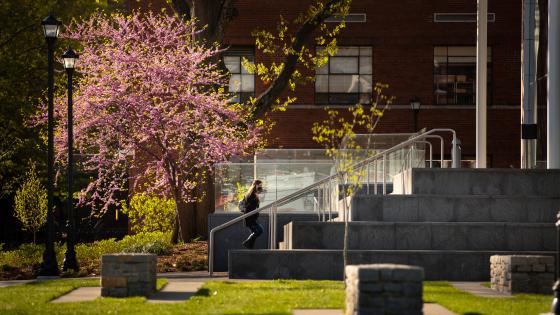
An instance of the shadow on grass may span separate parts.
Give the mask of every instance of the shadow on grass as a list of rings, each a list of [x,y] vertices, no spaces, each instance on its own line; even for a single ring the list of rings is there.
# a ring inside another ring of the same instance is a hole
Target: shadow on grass
[[[201,296],[206,297],[210,296],[210,290],[206,288],[202,288],[198,290],[194,296]]]

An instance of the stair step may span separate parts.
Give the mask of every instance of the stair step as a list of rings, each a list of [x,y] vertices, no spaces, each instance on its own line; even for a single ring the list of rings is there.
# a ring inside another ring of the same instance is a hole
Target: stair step
[[[542,251],[555,250],[556,242],[554,223],[496,223],[492,222],[482,223],[448,222],[441,223],[429,222],[349,222],[349,249],[362,250],[489,250],[512,251]],[[284,249],[343,249],[344,222],[300,222],[287,223],[284,228]]]
[[[393,179],[394,191],[398,193],[411,194],[452,194],[475,195],[500,195],[547,196],[560,197],[560,170],[542,169],[533,169],[529,170],[523,169],[412,169],[399,174]]]
[[[482,195],[362,195],[353,197],[351,211],[351,221],[358,221],[431,222],[534,222],[554,222],[558,211],[560,211],[560,197],[532,196]]]
[[[234,250],[229,252],[229,277],[233,279],[292,279],[343,280],[343,256],[341,250]],[[425,271],[425,280],[472,281],[490,281],[490,255],[546,255],[553,256],[555,252],[545,251],[527,252],[521,251],[437,251],[351,250],[348,253],[348,264],[395,263],[422,266]]]

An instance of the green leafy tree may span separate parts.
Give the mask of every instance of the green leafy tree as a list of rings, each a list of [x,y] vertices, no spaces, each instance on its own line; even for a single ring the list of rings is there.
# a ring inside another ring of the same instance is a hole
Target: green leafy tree
[[[159,197],[154,195],[140,194],[135,194],[130,200],[129,206],[126,202],[122,202],[122,212],[128,215],[129,220],[132,232],[136,233],[147,232],[168,232],[172,231],[175,214],[175,202],[172,198]]]
[[[46,158],[44,158],[46,150],[46,132],[38,128],[28,128],[26,123],[35,112],[38,104],[43,104],[47,86],[47,59],[46,44],[40,22],[52,11],[62,22],[67,23],[76,18],[89,15],[97,10],[112,11],[121,8],[124,1],[108,0],[1,0],[0,5],[0,135],[0,198],[13,193],[22,181],[29,164],[19,162],[34,159],[38,170],[46,170]],[[55,80],[57,89],[65,89],[66,79],[61,63],[55,62]],[[56,47],[55,56],[61,56],[66,44],[59,40]],[[46,172],[39,171],[39,176],[44,177]]]
[[[35,163],[31,163],[30,168],[26,174],[25,179],[22,185],[15,194],[15,211],[14,216],[21,222],[24,230],[29,231],[33,233],[33,241],[35,244],[36,238],[36,232],[42,227],[46,220],[47,212],[47,192],[41,183],[37,175]]]
[[[369,157],[371,142],[369,138],[365,149],[356,140],[356,135],[359,129],[371,134],[383,116],[385,111],[393,101],[395,97],[388,97],[382,93],[389,85],[377,83],[374,88],[375,95],[371,105],[365,106],[358,104],[348,108],[348,113],[344,113],[337,110],[327,108],[328,119],[320,123],[316,122],[312,128],[313,140],[321,145],[326,149],[326,153],[333,161],[340,191],[339,196],[342,200],[342,217],[344,224],[343,256],[344,270],[348,262],[348,237],[349,203],[351,198],[360,187],[363,179],[369,170],[365,167],[355,168],[354,166],[359,160],[364,158],[363,151]],[[344,149],[340,146],[344,140]]]

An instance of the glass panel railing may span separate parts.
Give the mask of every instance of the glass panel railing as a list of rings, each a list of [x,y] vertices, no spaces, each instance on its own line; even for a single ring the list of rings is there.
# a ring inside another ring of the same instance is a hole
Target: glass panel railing
[[[262,180],[265,191],[261,197],[261,207],[301,189],[329,176],[333,170],[333,163],[327,160],[301,163],[293,162],[253,163],[224,163],[215,165],[215,211],[239,211],[237,204],[255,178]],[[313,192],[278,208],[279,211],[314,211],[317,192]]]

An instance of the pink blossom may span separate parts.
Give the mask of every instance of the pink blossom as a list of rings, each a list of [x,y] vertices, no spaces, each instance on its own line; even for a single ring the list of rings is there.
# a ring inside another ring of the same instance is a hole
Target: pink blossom
[[[223,87],[228,79],[213,62],[221,52],[217,47],[209,48],[203,43],[195,41],[192,36],[198,32],[193,23],[187,23],[174,16],[149,13],[143,15],[136,12],[129,16],[96,14],[87,20],[70,24],[61,37],[79,42],[82,46],[77,64],[74,99],[74,147],[84,158],[80,160],[80,167],[97,175],[80,194],[80,202],[102,212],[112,204],[118,204],[114,194],[124,190],[127,184],[132,184],[132,188],[147,192],[164,193],[173,196],[177,193],[184,202],[193,202],[193,190],[211,170],[214,163],[225,161],[232,155],[244,154],[257,145],[262,129],[254,125],[249,118],[253,108],[229,103],[230,96]],[[66,95],[59,95],[56,100],[56,118],[58,122],[55,143],[57,161],[61,164],[65,163],[67,150],[66,115]]]

